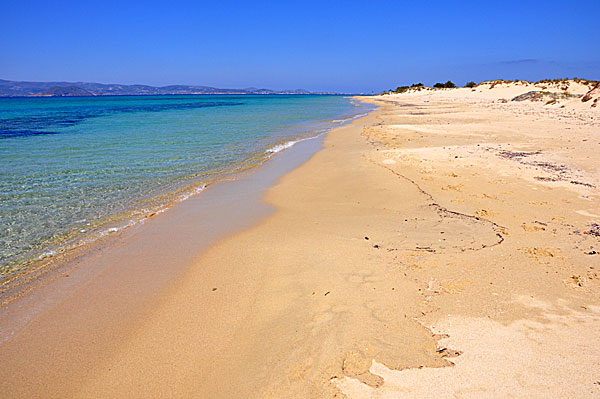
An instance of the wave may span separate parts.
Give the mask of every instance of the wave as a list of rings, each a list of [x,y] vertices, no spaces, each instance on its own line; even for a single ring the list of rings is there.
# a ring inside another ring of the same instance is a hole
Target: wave
[[[271,156],[279,152],[290,148],[296,144],[305,141],[315,139],[322,136],[327,133],[329,129],[321,132],[314,136],[293,140],[271,146],[264,152],[268,155]]]
[[[271,156],[276,153],[290,148],[296,144],[303,141],[315,139],[322,136],[327,133],[332,129],[351,122],[352,121],[363,117],[369,114],[368,112],[354,115],[348,118],[342,119],[335,119],[330,122],[337,124],[335,126],[331,126],[320,132],[316,135],[309,137],[292,140],[283,143],[279,143],[272,146],[268,148],[265,152],[266,154]]]
[[[363,113],[355,115],[345,119],[336,119],[331,122],[342,124],[343,124],[347,123],[365,116],[368,115],[368,111],[367,113]]]

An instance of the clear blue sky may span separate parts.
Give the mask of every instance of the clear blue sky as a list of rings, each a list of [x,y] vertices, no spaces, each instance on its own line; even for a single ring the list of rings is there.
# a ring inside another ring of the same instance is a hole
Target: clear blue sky
[[[537,79],[551,77],[577,76],[600,80],[600,0],[582,1],[414,1],[239,1],[138,1],[53,1],[1,0],[0,5],[0,79],[46,81],[91,81],[105,83],[138,83],[155,85],[194,84],[228,88],[255,86],[275,89],[304,88],[312,90],[359,91],[371,92],[415,82],[431,83],[450,79],[460,84],[488,79]]]

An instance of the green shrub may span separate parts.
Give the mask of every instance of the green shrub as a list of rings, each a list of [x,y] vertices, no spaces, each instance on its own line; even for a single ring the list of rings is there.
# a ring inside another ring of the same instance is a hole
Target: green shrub
[[[450,81],[447,81],[444,85],[445,88],[455,88],[456,86],[453,82],[449,80]]]
[[[433,88],[454,88],[457,86],[450,80],[445,83],[439,83],[434,84]]]
[[[416,84],[412,84],[411,87],[411,88],[415,88],[424,87],[424,84],[422,83],[414,83]]]
[[[465,87],[472,88],[476,87],[477,85],[474,81],[470,81],[465,84]]]

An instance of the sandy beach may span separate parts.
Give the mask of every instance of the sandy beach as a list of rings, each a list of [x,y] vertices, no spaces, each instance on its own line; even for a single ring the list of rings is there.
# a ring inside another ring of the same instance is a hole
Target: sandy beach
[[[380,107],[368,115],[329,132],[320,151],[277,181],[260,200],[270,209],[239,225],[235,234],[221,234],[200,246],[198,220],[184,202],[154,219],[152,243],[132,234],[94,258],[125,264],[141,259],[134,268],[165,262],[177,255],[179,272],[167,284],[150,288],[155,294],[140,306],[125,308],[116,318],[112,312],[129,288],[104,282],[105,273],[89,279],[49,305],[0,346],[0,397],[59,398],[500,398],[600,398],[600,186],[600,106],[596,107],[598,92],[584,103],[580,97],[538,101],[510,101],[515,97],[538,89],[563,93],[562,83],[541,88],[521,83],[487,83],[472,89],[432,90],[359,98]],[[585,95],[592,87],[570,81],[568,92]],[[91,292],[105,295],[106,300],[82,302]]]

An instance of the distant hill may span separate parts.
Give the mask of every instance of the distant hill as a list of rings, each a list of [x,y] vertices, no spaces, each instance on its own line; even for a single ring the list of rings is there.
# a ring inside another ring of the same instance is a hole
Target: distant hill
[[[42,91],[39,95],[42,96],[91,96],[94,95],[90,92],[77,86],[63,86],[65,87],[57,86],[53,86],[49,88]]]
[[[83,82],[30,82],[0,80],[0,97],[27,97],[50,96],[94,96],[117,95],[150,95],[213,94],[288,94],[292,95],[305,94],[339,94],[321,92],[315,93],[300,89],[278,91],[274,90],[254,88],[238,89],[223,89],[205,86],[177,85],[158,87],[143,85],[106,84]]]

